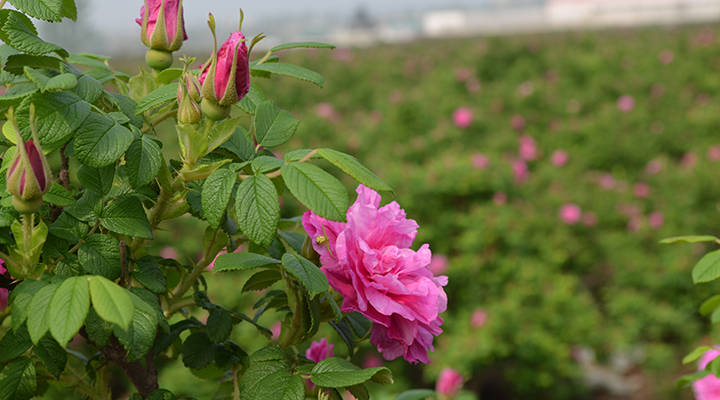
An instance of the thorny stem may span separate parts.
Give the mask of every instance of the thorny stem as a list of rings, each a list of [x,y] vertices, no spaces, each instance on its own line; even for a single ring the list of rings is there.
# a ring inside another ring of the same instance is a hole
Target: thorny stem
[[[126,281],[127,273],[127,262],[126,245],[124,241],[120,241],[119,245],[121,258],[121,277],[118,285],[126,289],[127,285]]]
[[[148,127],[142,127],[144,128],[140,130],[144,133],[148,133],[153,127],[167,119],[176,115],[178,111],[177,109],[175,110],[169,111],[164,114],[159,116],[155,118],[150,121],[151,125],[146,126]]]
[[[211,255],[209,251],[215,244],[217,237],[218,230],[215,230],[206,250],[203,252],[203,256],[199,262],[195,265],[193,270],[189,276],[182,283],[175,292],[170,302],[170,307],[173,307],[174,299],[181,299],[182,297],[190,288],[210,263],[211,259],[215,255]]]

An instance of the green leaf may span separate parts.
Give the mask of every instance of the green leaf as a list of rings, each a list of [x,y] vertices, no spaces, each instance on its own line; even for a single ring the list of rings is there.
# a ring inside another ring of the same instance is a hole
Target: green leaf
[[[55,57],[37,55],[19,54],[15,54],[8,57],[3,69],[15,75],[24,75],[24,67],[27,66],[34,68],[41,68],[51,69],[59,71],[60,70],[61,60]]]
[[[208,365],[214,358],[219,348],[218,344],[212,342],[209,337],[208,332],[202,331],[191,334],[184,342],[182,348],[182,354],[183,364],[188,368],[198,370]]]
[[[270,49],[271,52],[274,52],[285,49],[304,48],[321,48],[334,49],[337,47],[331,44],[319,42],[305,41],[307,42],[297,42],[287,43],[275,46]]]
[[[112,118],[95,113],[91,113],[82,125],[77,131],[74,142],[75,155],[80,162],[90,167],[97,168],[102,168],[110,165],[117,161],[132,143],[134,136],[128,129],[121,125],[118,125]]]
[[[171,392],[169,390],[163,389],[158,389],[149,394],[146,400],[177,400],[175,395]]]
[[[127,330],[129,325],[133,321],[134,309],[131,299],[128,294],[123,288],[101,276],[94,276],[89,279],[89,288],[93,307],[99,316],[104,320],[119,325],[123,330]]]
[[[349,206],[348,194],[344,187],[338,180],[328,173],[313,165],[305,163],[292,162],[281,167],[281,172],[287,187],[293,195],[303,204],[320,216],[331,220],[344,222],[346,213]]]
[[[207,320],[207,330],[209,339],[214,343],[221,343],[228,339],[232,330],[232,317],[230,312],[223,308],[218,307],[211,312]]]
[[[291,115],[288,111],[280,109],[274,101],[269,100],[259,104],[256,110],[255,121],[256,137],[259,144],[266,147],[273,147],[278,146],[288,141],[294,134],[300,122]]]
[[[33,344],[30,338],[27,328],[24,326],[15,332],[9,330],[0,340],[0,365],[3,365],[25,353]]]
[[[136,261],[136,266],[132,274],[135,279],[153,293],[162,295],[167,292],[165,276],[152,256],[144,256]]]
[[[329,323],[335,330],[346,345],[348,349],[348,354],[353,356],[354,352],[355,342],[353,337],[353,333],[349,325],[346,320],[341,320],[340,322],[336,323],[330,320]]]
[[[700,235],[696,236],[681,236],[666,238],[658,242],[661,244],[668,244],[681,242],[686,243],[709,242],[719,242],[720,244],[720,239],[714,236],[708,235]]]
[[[63,0],[10,0],[9,2],[17,9],[33,17],[44,20],[54,22],[58,22],[62,21],[63,13]]]
[[[63,207],[71,206],[76,204],[76,201],[74,197],[69,191],[59,184],[55,182],[53,182],[50,189],[47,193],[43,195],[43,201],[47,202],[47,203]]]
[[[82,276],[80,277],[71,277],[65,280],[56,291],[52,298],[49,311],[50,325],[49,330],[58,343],[64,348],[67,344],[79,331],[85,322],[90,306],[90,301],[89,286],[87,277]]]
[[[69,213],[74,217],[83,222],[93,222],[98,219],[102,208],[102,201],[101,197],[95,195],[90,191],[88,190],[83,193],[83,195],[77,202],[75,206],[65,208],[65,212]]]
[[[110,58],[100,59],[98,58],[99,56],[98,56],[85,53],[81,54],[71,54],[67,57],[67,61],[72,64],[81,65],[97,68],[105,70],[110,71],[109,66],[103,61],[109,61]]]
[[[248,114],[255,115],[257,106],[268,99],[266,97],[260,88],[254,84],[251,84],[249,91],[241,100],[237,105],[239,107]]]
[[[128,149],[126,153],[126,165],[128,176],[130,183],[133,188],[139,188],[148,184],[154,180],[163,164],[163,157],[161,149],[155,140],[145,134],[139,139],[134,141]]]
[[[0,371],[0,400],[28,400],[34,396],[37,387],[36,372],[33,360],[28,358],[23,357],[12,362]]]
[[[24,280],[11,292],[7,302],[11,305],[13,305],[11,315],[13,331],[17,332],[21,327],[27,318],[28,305],[34,296],[40,289],[48,284],[47,282],[32,280]]]
[[[236,132],[242,118],[241,116],[237,118],[233,118],[227,119],[220,123],[213,126],[210,133],[207,138],[208,152],[211,152],[224,143]]]
[[[694,267],[692,273],[693,282],[697,284],[698,283],[710,282],[720,277],[720,250],[716,250],[705,255],[701,259]]]
[[[276,282],[282,279],[280,272],[277,270],[264,270],[255,274],[246,281],[242,289],[242,293],[250,291],[257,291],[265,289],[269,287]]]
[[[0,227],[8,227],[12,225],[18,218],[20,214],[12,207],[0,207]]]
[[[63,0],[62,3],[62,16],[66,18],[68,18],[75,22],[77,21],[77,9],[75,4],[75,0]]]
[[[230,199],[234,185],[237,180],[237,174],[227,169],[219,169],[214,172],[207,178],[202,187],[201,198],[203,211],[207,220],[214,229],[218,228]]]
[[[413,390],[405,391],[396,397],[395,400],[424,400],[429,398],[436,399],[435,391],[428,389],[415,389]]]
[[[165,318],[164,312],[160,304],[159,298],[148,290],[138,287],[130,287],[130,292],[138,297],[151,307],[155,312],[159,329],[164,333],[169,333],[170,327],[166,317]]]
[[[28,306],[28,316],[27,327],[30,338],[34,344],[37,344],[49,329],[50,317],[49,310],[52,297],[60,285],[58,284],[51,284],[40,289],[32,299]]]
[[[78,179],[82,185],[96,196],[101,197],[107,195],[112,187],[115,173],[115,164],[111,164],[103,168],[98,169],[86,166],[87,165],[81,165],[77,173]]]
[[[22,137],[26,140],[30,139],[32,135],[29,122],[29,110],[30,104],[34,104],[38,130],[38,136],[44,151],[50,151],[60,148],[72,138],[75,131],[83,125],[91,110],[91,105],[71,92],[59,92],[55,93],[36,93],[26,98],[17,109],[17,118]]]
[[[214,264],[213,273],[230,271],[247,270],[279,264],[282,263],[278,260],[254,253],[244,252],[237,252],[235,253],[228,253],[221,255],[216,259]]]
[[[177,99],[178,82],[164,86],[162,86],[143,97],[137,105],[135,112],[135,115],[139,115],[152,108],[160,105],[168,101]]]
[[[9,43],[10,40],[7,34],[1,29],[7,21],[9,15],[13,14],[18,17],[33,34],[37,36],[38,32],[32,21],[29,17],[24,14],[14,10],[2,9],[0,12],[0,40],[5,43]],[[19,72],[15,75],[23,75],[23,68],[25,64],[19,66]]]
[[[357,312],[354,312],[347,315],[343,320],[346,320],[353,331],[358,338],[368,337],[367,336],[369,332],[372,327],[372,322],[365,317],[361,314]]]
[[[49,233],[73,243],[77,243],[82,238],[86,236],[88,232],[88,226],[77,219],[67,212],[63,212],[49,227]]]
[[[392,383],[392,375],[389,369],[385,367],[378,367],[362,369],[349,362],[344,359],[336,357],[330,357],[321,361],[313,368],[311,381],[318,386],[330,388],[337,388],[351,386],[360,384],[370,380],[379,383]]]
[[[299,150],[294,150],[284,154],[284,161],[287,163],[294,161],[298,161],[304,158],[314,150],[308,149],[297,149]],[[310,159],[321,159],[323,158],[317,153],[310,156]]]
[[[238,126],[238,127],[228,140],[219,146],[222,149],[227,150],[239,158],[244,161],[249,161],[255,157],[255,147],[248,133],[242,126]]]
[[[86,319],[86,329],[88,334],[88,338],[99,348],[103,347],[108,343],[113,330],[113,324],[102,319],[93,308],[91,308]]]
[[[158,326],[157,312],[153,307],[135,294],[131,292],[128,294],[135,309],[132,321],[127,330],[124,331],[116,325],[113,326],[113,332],[123,346],[128,352],[127,357],[129,361],[134,361],[143,358],[150,350],[157,334]]]
[[[34,348],[35,354],[38,358],[46,367],[50,373],[58,379],[64,370],[67,363],[67,352],[54,340],[49,337],[44,336]]]
[[[336,322],[340,322],[340,321],[343,317],[342,312],[340,308],[334,298],[329,292],[325,292],[323,296],[325,300],[323,301],[327,301],[331,308],[335,317],[336,317]]]
[[[73,91],[77,95],[84,100],[89,103],[94,103],[100,98],[103,93],[103,88],[101,83],[96,79],[89,75],[82,74],[77,80],[77,85]]]
[[[237,191],[237,201],[239,206],[236,210],[238,218],[239,227],[246,236],[253,241],[264,246],[270,246],[275,238],[280,217],[280,207],[277,192],[271,180],[264,175],[252,176],[242,181]]]
[[[41,55],[54,52],[61,56],[66,57],[69,55],[67,51],[57,45],[46,42],[39,38],[35,32],[27,26],[23,20],[15,13],[11,13],[7,15],[7,20],[1,29],[7,37],[6,44],[22,52],[34,55]]]
[[[137,197],[128,195],[119,196],[103,210],[101,218],[101,225],[109,230],[120,234],[147,239],[153,239],[153,231],[141,202]]]
[[[278,169],[285,164],[284,161],[274,157],[268,156],[260,156],[255,158],[252,162],[252,169],[255,174],[264,174]]]
[[[78,257],[81,264],[85,270],[94,275],[100,275],[110,280],[115,280],[121,276],[121,260],[119,248],[119,241],[114,236],[99,234],[90,234],[80,246],[78,250]]]
[[[55,77],[49,77],[39,71],[25,65],[24,70],[25,76],[31,81],[37,85],[41,92],[63,90],[69,90],[74,88],[77,86],[78,82],[77,78],[72,74],[66,73],[54,76]]]
[[[301,254],[303,245],[306,238],[305,236],[299,233],[291,232],[287,232],[279,231],[278,233],[281,238],[294,250],[299,254]]]
[[[177,68],[167,68],[158,74],[156,78],[157,83],[162,85],[166,85],[179,78],[183,74],[183,69]]]
[[[251,66],[251,70],[256,71],[262,71],[272,73],[279,75],[283,75],[310,82],[322,88],[324,83],[324,79],[320,74],[302,67],[285,63],[263,63],[263,64]]]
[[[715,295],[703,302],[700,307],[699,311],[701,315],[707,315],[714,311],[718,307],[720,306],[720,295]]]
[[[326,148],[317,149],[318,154],[328,161],[342,170],[342,171],[351,176],[360,183],[372,189],[379,191],[387,191],[392,192],[391,188],[381,180],[371,171],[358,162],[356,158],[341,152]]]
[[[347,389],[356,400],[368,400],[370,399],[368,391],[364,384],[359,384],[361,385],[356,385],[348,387]]]
[[[297,279],[307,290],[312,298],[329,290],[329,286],[327,276],[314,264],[303,257],[298,255],[284,254],[282,257],[282,262],[284,269]]]
[[[280,400],[305,400],[305,387],[301,377],[290,372],[290,367],[285,360],[287,356],[278,348],[264,348],[253,354],[250,358],[250,364],[244,372],[239,384],[240,398],[246,399]]]
[[[700,370],[691,374],[685,375],[678,379],[676,383],[676,387],[679,388],[710,375],[710,372],[706,370]]]
[[[105,92],[114,102],[121,111],[124,114],[128,117],[133,125],[138,128],[143,128],[143,120],[142,116],[135,115],[135,111],[137,104],[132,98],[122,95],[123,94]]]
[[[691,362],[695,361],[700,358],[703,354],[710,350],[712,350],[712,348],[708,346],[700,346],[695,349],[689,354],[684,357],[682,361],[683,364],[687,364]]]

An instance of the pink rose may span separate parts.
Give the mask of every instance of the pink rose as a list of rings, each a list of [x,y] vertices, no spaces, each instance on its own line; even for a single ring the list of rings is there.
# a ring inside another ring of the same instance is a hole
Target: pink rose
[[[590,227],[595,226],[597,223],[597,217],[595,213],[591,212],[584,212],[582,216],[582,223],[587,226]]]
[[[628,95],[622,95],[617,101],[617,106],[619,110],[625,112],[629,112],[633,110],[634,109],[636,104],[635,100],[632,96]]]
[[[430,271],[435,275],[440,274],[446,271],[448,263],[449,263],[448,259],[445,255],[441,254],[433,254],[429,266]]]
[[[487,320],[487,313],[484,309],[479,308],[475,310],[474,310],[471,316],[471,326],[474,328],[479,328],[483,326],[486,322]]]
[[[230,38],[223,43],[216,56],[212,58],[210,64],[201,69],[199,81],[202,85],[203,98],[208,99],[223,106],[233,105],[239,101],[248,93],[250,85],[250,74],[248,58],[248,50],[244,36],[239,30],[231,34]],[[212,82],[206,80],[209,73],[214,78]]]
[[[653,175],[659,173],[662,169],[662,165],[660,161],[656,159],[649,161],[646,167],[646,172],[651,175]]]
[[[485,169],[489,167],[490,165],[490,161],[488,157],[483,154],[479,153],[472,155],[471,161],[472,165],[476,168],[481,169]]]
[[[573,225],[580,221],[582,212],[579,206],[575,204],[571,203],[567,203],[562,206],[559,211],[559,216],[561,221],[569,225]]]
[[[703,378],[693,382],[692,386],[695,397],[696,400],[715,400],[720,398],[720,379],[711,374]],[[702,370],[706,368],[707,364],[716,358],[720,353],[717,349],[713,349],[707,351],[700,359],[698,363],[698,370]]]
[[[313,341],[309,348],[306,351],[305,356],[309,359],[317,363],[327,358],[334,357],[333,350],[335,344],[329,344],[325,338],[322,338],[319,342]]]
[[[599,176],[598,181],[599,185],[604,189],[608,189],[607,190],[611,189],[615,187],[616,183],[615,178],[610,174],[606,173]]]
[[[329,221],[309,211],[303,215],[303,225],[320,257],[322,268],[331,286],[343,296],[342,312],[359,312],[375,323],[370,341],[388,361],[403,355],[408,362],[430,362],[427,353],[428,349],[433,350],[432,340],[441,333],[443,320],[439,315],[447,309],[447,297],[442,287],[447,284],[447,276],[435,277],[429,268],[432,255],[426,243],[416,251],[410,248],[417,234],[418,224],[413,220],[407,219],[405,213],[395,201],[379,208],[381,198],[378,193],[360,184],[357,189],[358,197],[347,213],[347,223]]]
[[[452,116],[454,124],[458,127],[463,129],[468,127],[472,124],[473,116],[472,110],[466,107],[460,107],[454,111]]]
[[[514,116],[513,116],[511,120],[511,124],[514,129],[518,130],[518,131],[523,129],[525,125],[525,119],[522,115],[518,114]]]
[[[179,0],[146,0],[145,5],[141,7],[140,16],[136,21],[142,28],[141,37],[143,43],[147,46],[155,49],[173,52],[181,48],[183,41],[188,39],[185,31],[182,7]],[[164,24],[156,30],[158,18],[162,8]],[[146,24],[144,24],[146,16],[146,10],[148,10]]]
[[[562,167],[567,164],[567,163],[569,159],[568,153],[564,150],[561,149],[554,151],[552,155],[551,156],[551,161],[554,166],[558,167]]]
[[[495,192],[493,196],[493,202],[497,205],[502,205],[506,203],[507,201],[507,195],[503,192]]]
[[[536,142],[530,135],[524,135],[519,138],[519,154],[522,159],[526,161],[531,161],[537,159],[537,147]]]
[[[716,145],[709,148],[706,155],[709,161],[715,162],[720,161],[720,146]]]
[[[441,372],[436,385],[436,391],[441,397],[454,398],[463,386],[464,378],[457,371],[451,368],[444,368]]]
[[[4,312],[5,311],[7,307],[7,303],[9,292],[7,289],[4,289],[0,288],[0,312]],[[2,264],[5,261],[1,260],[0,261],[0,275],[4,275],[6,271],[6,270]]]
[[[525,161],[521,159],[517,159],[512,162],[513,175],[516,183],[525,183],[529,175],[529,171],[527,165]]]
[[[642,226],[643,222],[643,219],[641,215],[632,215],[629,220],[627,226],[627,230],[630,232],[635,232],[639,231]]]
[[[636,183],[633,187],[633,192],[636,198],[646,198],[649,196],[650,192],[650,186],[645,183]]]
[[[681,160],[681,166],[684,168],[692,168],[695,164],[697,160],[697,156],[693,153],[692,152],[688,152],[683,155],[683,156]]]
[[[455,71],[455,77],[456,81],[461,83],[467,81],[471,76],[471,75],[470,71],[466,68],[460,68]]]
[[[648,218],[648,222],[652,229],[658,229],[662,227],[664,223],[664,216],[662,212],[658,211],[655,211],[649,215]]]
[[[664,49],[659,55],[659,59],[661,63],[666,64],[666,65],[671,63],[674,59],[674,55],[672,51],[668,49]]]

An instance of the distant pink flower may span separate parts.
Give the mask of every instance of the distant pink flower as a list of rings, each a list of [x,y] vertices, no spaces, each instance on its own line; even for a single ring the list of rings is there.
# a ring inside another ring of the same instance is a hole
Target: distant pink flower
[[[605,174],[600,175],[598,179],[598,184],[604,189],[610,190],[610,189],[614,188],[616,184],[616,181],[612,174],[607,173],[603,173]]]
[[[318,104],[316,109],[316,113],[319,117],[327,119],[333,122],[337,122],[339,119],[339,115],[335,109],[332,105],[326,102],[323,102]]]
[[[319,342],[313,341],[309,348],[306,351],[305,356],[309,359],[317,363],[327,358],[334,357],[333,351],[334,345],[327,342],[326,338],[322,338]]]
[[[513,116],[511,120],[511,126],[518,131],[523,129],[525,127],[525,123],[526,123],[525,119],[522,115],[518,114],[514,116]]]
[[[662,97],[665,93],[665,86],[661,83],[656,83],[652,85],[651,90],[651,94],[655,97]]]
[[[534,93],[535,89],[533,83],[529,81],[524,82],[518,86],[517,90],[518,94],[522,97],[526,97]]]
[[[642,226],[643,221],[642,216],[638,215],[632,215],[629,220],[627,226],[627,230],[630,232],[637,232]]]
[[[472,156],[471,161],[472,165],[476,168],[481,169],[485,169],[489,167],[490,165],[490,161],[488,157],[483,154],[479,153],[477,153]]]
[[[664,217],[663,213],[659,211],[655,211],[648,216],[648,222],[652,229],[658,229],[662,227],[664,223]]]
[[[479,328],[483,326],[486,322],[487,320],[487,312],[480,308],[476,308],[473,312],[471,316],[471,326],[474,328]]]
[[[371,334],[370,343],[377,347],[385,359],[390,360],[403,356],[407,361],[429,363],[428,350],[433,350],[433,338],[441,333],[443,320],[439,315],[447,309],[447,297],[443,289],[447,282],[447,276],[435,277],[429,268],[432,255],[426,243],[416,251],[410,248],[417,234],[418,224],[413,220],[407,219],[405,213],[395,201],[379,208],[381,198],[378,193],[360,184],[357,190],[358,198],[347,212],[347,223],[329,221],[309,211],[303,215],[303,225],[320,257],[322,268],[331,286],[343,296],[342,312],[359,312],[375,323]],[[318,243],[318,237],[324,237],[324,243]]]
[[[709,161],[715,162],[720,161],[720,146],[716,145],[709,148],[706,154]]]
[[[454,111],[452,116],[454,124],[458,127],[463,129],[468,127],[472,124],[473,116],[472,110],[466,107],[460,107]]]
[[[633,192],[635,197],[640,198],[646,198],[648,197],[650,193],[650,188],[648,184],[640,182],[642,183],[636,183],[633,187]]]
[[[456,81],[461,83],[467,81],[471,76],[471,75],[470,71],[466,68],[460,68],[455,71],[455,77]]]
[[[569,225],[573,225],[580,221],[582,213],[581,209],[578,205],[571,203],[567,203],[562,206],[559,211],[559,216],[561,221]]]
[[[582,216],[582,223],[586,226],[591,227],[596,225],[597,223],[597,217],[595,213],[591,212],[584,212]]]
[[[436,391],[441,397],[450,398],[454,398],[459,392],[463,385],[464,381],[463,377],[455,370],[451,368],[444,368],[441,372],[436,385]]]
[[[517,159],[512,161],[512,167],[514,178],[516,183],[522,183],[526,182],[527,178],[528,178],[529,172],[527,165],[525,161],[521,159]]]
[[[0,312],[4,312],[7,307],[7,303],[9,292],[7,289],[0,289]],[[3,265],[2,265],[5,261],[0,259],[0,275],[4,275],[6,272],[6,270]]]
[[[618,203],[616,207],[618,213],[630,217],[635,216],[639,216],[641,212],[641,208],[636,205],[622,202],[623,203]]]
[[[430,271],[437,275],[441,274],[446,271],[449,262],[447,257],[442,254],[433,254],[429,266]]]
[[[364,358],[362,365],[362,368],[366,369],[369,368],[380,367],[384,364],[383,363],[382,359],[376,355],[372,354],[370,354]]]
[[[683,155],[683,156],[681,160],[681,166],[684,168],[692,168],[695,164],[697,160],[697,156],[693,153],[692,152],[688,152]]]
[[[507,195],[503,192],[495,192],[493,196],[493,202],[497,205],[502,205],[506,203],[507,201]]]
[[[536,142],[530,135],[524,135],[519,138],[519,154],[522,159],[526,161],[531,161],[537,159],[537,147]]]
[[[272,333],[272,339],[274,340],[278,340],[281,333],[282,327],[282,326],[281,322],[276,322],[270,329]]]
[[[179,257],[179,255],[177,251],[174,247],[168,246],[166,246],[162,248],[160,252],[160,256],[167,259],[176,259],[176,261]]]
[[[338,48],[332,52],[332,56],[335,60],[342,61],[347,63],[351,63],[353,61],[354,57],[354,56],[352,52],[353,51],[348,48]]]
[[[558,77],[556,71],[552,69],[548,70],[547,70],[545,74],[545,77],[548,83],[553,83],[557,81],[558,79]]]
[[[636,103],[634,98],[632,96],[628,95],[622,95],[617,101],[617,106],[620,111],[627,112],[632,111],[635,107]]]
[[[466,88],[469,93],[473,93],[478,91],[481,87],[480,81],[476,78],[475,77],[471,77],[467,82],[466,84]]]
[[[662,169],[662,165],[660,161],[656,159],[649,161],[646,167],[646,172],[649,174],[653,175],[659,173]]]
[[[402,93],[401,92],[397,90],[393,90],[389,95],[389,102],[392,104],[397,104],[401,102],[403,97]]]
[[[705,377],[694,382],[693,382],[692,386],[695,397],[696,400],[716,400],[720,398],[720,379],[712,374],[710,374]],[[713,349],[703,354],[698,363],[698,370],[704,370],[708,364],[720,355],[720,351]]]
[[[554,166],[558,167],[562,167],[567,164],[567,163],[569,159],[568,153],[564,150],[561,149],[554,151],[552,155],[551,156],[551,161]]]
[[[670,64],[674,59],[674,55],[672,51],[668,49],[664,49],[666,50],[661,51],[659,55],[659,59],[661,63],[666,64]]]

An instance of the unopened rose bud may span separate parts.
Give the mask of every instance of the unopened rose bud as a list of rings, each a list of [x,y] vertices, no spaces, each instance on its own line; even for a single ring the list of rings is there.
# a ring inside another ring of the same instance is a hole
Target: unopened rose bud
[[[463,385],[463,376],[455,370],[451,368],[444,368],[441,372],[436,385],[436,391],[441,399],[452,399],[456,397]]]
[[[175,51],[181,48],[183,41],[188,39],[185,31],[183,15],[182,0],[145,0],[145,4],[140,11],[141,17],[135,21],[142,27],[141,32],[141,37],[143,44],[153,49],[171,52]]]
[[[177,118],[179,123],[184,124],[191,124],[199,122],[202,118],[202,113],[199,105],[193,98],[191,94],[192,92],[188,90],[188,86],[192,84],[188,76],[185,76],[178,86],[177,96],[178,102],[178,109]]]

